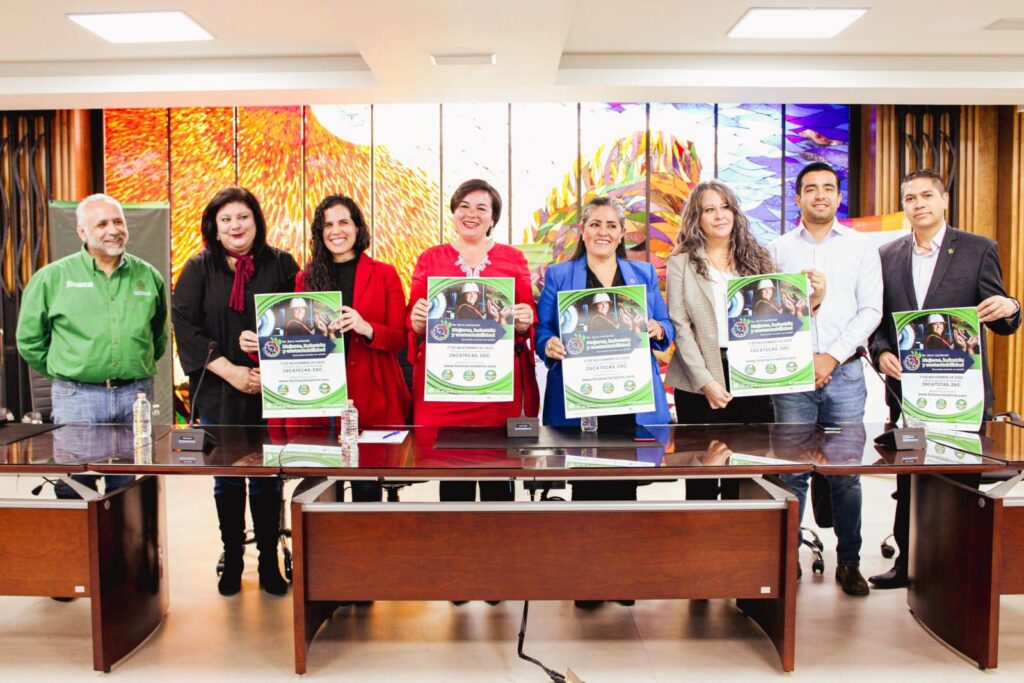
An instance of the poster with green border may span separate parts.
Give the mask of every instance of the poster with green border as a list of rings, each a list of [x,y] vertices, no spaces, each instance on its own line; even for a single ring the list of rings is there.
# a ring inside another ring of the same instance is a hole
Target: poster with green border
[[[728,279],[727,287],[729,390],[733,396],[754,396],[814,391],[813,344],[808,296],[809,286],[805,272],[766,274]]]
[[[429,304],[426,334],[424,400],[442,402],[506,402],[514,399],[514,327],[515,284],[513,278],[428,277],[428,298]]]
[[[956,430],[977,431],[981,424],[984,410],[983,349],[977,309],[972,307],[901,311],[893,314],[896,329],[901,372],[902,410],[908,422]]]
[[[342,301],[340,292],[301,292],[301,293],[255,294],[257,332],[258,336],[263,413],[263,417],[311,417],[339,415],[346,406],[348,397],[344,348],[339,318]]]
[[[566,418],[651,412],[655,409],[654,385],[651,373],[650,343],[647,328],[648,313],[645,287],[631,286],[562,291],[558,293],[560,336],[566,355],[562,362],[565,409]]]

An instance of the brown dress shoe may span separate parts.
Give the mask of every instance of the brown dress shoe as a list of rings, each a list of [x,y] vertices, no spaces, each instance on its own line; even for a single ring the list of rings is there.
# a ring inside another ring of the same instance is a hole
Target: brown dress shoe
[[[895,566],[887,572],[869,577],[870,582],[876,589],[886,589],[905,588],[909,584],[907,572],[899,567]]]
[[[869,594],[870,590],[868,585],[857,566],[849,565],[839,565],[836,570],[836,579],[841,585],[844,592],[849,595],[854,596],[865,596]]]

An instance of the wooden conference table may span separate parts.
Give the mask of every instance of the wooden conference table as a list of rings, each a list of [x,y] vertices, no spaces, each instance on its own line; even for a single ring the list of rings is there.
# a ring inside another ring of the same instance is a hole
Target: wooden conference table
[[[506,439],[501,430],[415,428],[377,443],[362,443],[355,455],[341,452],[334,434],[314,428],[210,427],[219,444],[209,453],[171,451],[167,427],[156,427],[152,446],[135,450],[129,426],[67,426],[0,446],[0,473],[143,474],[125,489],[80,500],[0,500],[0,594],[92,597],[94,669],[106,671],[156,629],[167,609],[165,517],[159,474],[324,477],[398,484],[429,480],[498,480],[540,483],[555,480],[671,480],[694,476],[738,478],[736,499],[685,502],[681,483],[668,500],[477,503],[347,503],[336,501],[333,482],[314,483],[293,498],[295,671],[304,673],[309,644],[340,602],[363,600],[565,600],[732,598],[772,639],[784,671],[794,670],[798,511],[796,498],[772,482],[772,475],[818,470],[827,473],[912,473],[916,482],[914,584],[909,602],[924,626],[973,658],[969,649],[941,631],[946,595],[923,587],[925,547],[936,547],[934,563],[969,553],[947,541],[944,527],[919,523],[938,515],[949,493],[963,488],[944,474],[1004,471],[999,436],[1012,434],[1008,425],[991,425],[983,454],[956,445],[931,444],[926,452],[894,452],[873,446],[882,425],[842,425],[827,431],[811,425],[656,426],[636,435],[590,435],[542,428],[541,440]],[[998,588],[987,642],[993,658],[978,663],[992,667],[998,634]],[[986,583],[973,569],[962,581],[969,602]],[[1024,528],[1004,515],[1001,526],[975,528],[974,536]],[[646,558],[639,572],[634,557]]]

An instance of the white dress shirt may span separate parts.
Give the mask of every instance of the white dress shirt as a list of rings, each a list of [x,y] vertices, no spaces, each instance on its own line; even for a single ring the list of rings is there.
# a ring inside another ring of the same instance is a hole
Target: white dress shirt
[[[794,230],[780,237],[768,246],[779,272],[793,272],[812,268],[824,273],[826,284],[825,298],[818,311],[812,318],[812,336],[815,353],[828,353],[842,364],[855,353],[858,346],[866,346],[868,337],[878,326],[882,316],[882,278],[878,249],[855,230],[834,221],[826,236],[819,243],[801,224]]]
[[[946,226],[944,222],[942,227],[932,238],[929,251],[922,250],[915,237],[912,249],[912,270],[914,287],[918,308],[923,308],[926,295],[937,263],[938,255],[946,230]]]
[[[713,267],[709,261],[708,266],[708,279],[713,295],[713,307],[716,318],[719,346],[723,348],[728,346],[728,337],[727,288],[728,280],[736,276]]]

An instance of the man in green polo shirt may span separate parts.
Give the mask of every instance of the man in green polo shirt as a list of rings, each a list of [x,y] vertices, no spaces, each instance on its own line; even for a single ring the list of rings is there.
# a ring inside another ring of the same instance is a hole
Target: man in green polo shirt
[[[163,278],[153,266],[125,252],[128,232],[120,202],[106,195],[96,194],[85,198],[76,209],[77,233],[83,242],[81,250],[41,268],[29,281],[22,300],[16,334],[18,350],[25,361],[40,374],[52,379],[52,414],[55,423],[132,423],[132,406],[139,392],[152,399],[156,361],[165,353],[168,339],[167,310]],[[108,478],[108,490],[116,485]],[[94,478],[86,481],[95,488]]]

